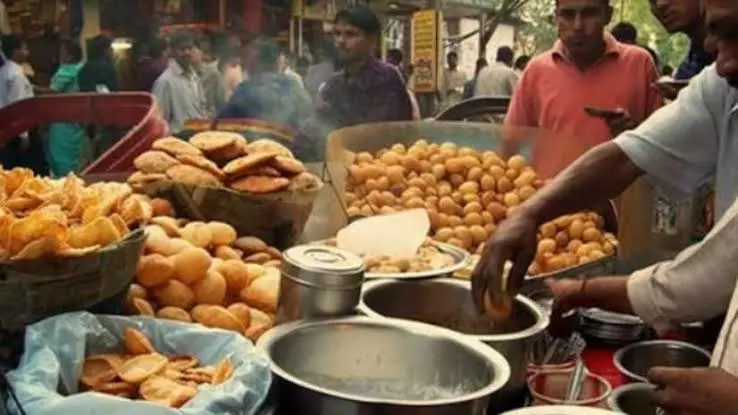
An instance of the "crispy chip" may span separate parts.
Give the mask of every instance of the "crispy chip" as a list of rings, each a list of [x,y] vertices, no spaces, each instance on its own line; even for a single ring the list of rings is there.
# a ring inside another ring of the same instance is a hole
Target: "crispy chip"
[[[111,219],[107,217],[98,217],[97,219],[85,225],[72,228],[69,233],[68,244],[73,248],[84,248],[97,245],[102,246],[106,246],[121,239],[123,235],[122,236]]]
[[[121,235],[126,235],[129,231],[129,229],[126,223],[126,221],[117,213],[115,213],[110,216],[111,220]]]
[[[234,369],[233,365],[230,358],[225,358],[218,364],[215,370],[212,380],[212,385],[218,385],[223,383],[229,380],[233,373]]]
[[[10,246],[8,250],[12,256],[17,254],[28,244],[33,241],[46,237],[50,237],[56,240],[59,246],[67,240],[68,234],[67,226],[59,221],[57,215],[51,212],[37,211],[26,217],[13,222],[10,227]]]
[[[51,237],[45,237],[31,242],[21,249],[22,250],[12,257],[11,260],[16,261],[37,259],[56,252],[57,250],[58,241]]]
[[[182,406],[195,396],[198,392],[197,388],[188,385],[184,385],[163,376],[153,376],[141,384],[139,391],[141,397],[148,401],[156,403],[173,408],[178,408]]]

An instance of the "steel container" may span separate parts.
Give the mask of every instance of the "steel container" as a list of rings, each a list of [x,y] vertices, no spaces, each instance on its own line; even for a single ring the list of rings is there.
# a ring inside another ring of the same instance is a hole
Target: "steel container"
[[[650,369],[657,366],[684,368],[701,367],[707,367],[710,362],[710,354],[705,350],[697,346],[684,342],[669,340],[654,340],[635,343],[620,349],[616,352],[613,358],[614,365],[627,381],[634,382],[647,382],[647,374]]]
[[[540,306],[526,297],[518,296],[510,320],[500,325],[490,325],[489,321],[479,313],[472,300],[470,282],[454,279],[441,278],[429,280],[409,282],[392,280],[372,281],[364,285],[358,310],[367,316],[398,318],[417,321],[447,328],[463,334],[472,339],[484,342],[502,354],[510,364],[511,370],[510,380],[502,392],[493,399],[490,409],[499,411],[511,409],[527,395],[526,381],[528,365],[534,344],[548,327],[549,317]]]
[[[362,317],[350,317],[340,319],[291,322],[271,329],[258,340],[257,347],[268,355],[274,377],[270,398],[277,413],[327,415],[484,415],[490,398],[504,386],[510,375],[509,365],[501,354],[483,344],[449,330],[426,324],[396,319],[381,319]]]
[[[656,405],[652,398],[652,393],[655,389],[654,385],[643,383],[631,383],[619,387],[614,390],[608,399],[608,405],[612,410],[629,415],[658,415],[663,414]]]
[[[288,249],[283,254],[281,270],[280,292],[277,311],[277,321],[281,323],[301,319],[335,317],[345,316],[354,314],[359,301],[361,286],[364,280],[364,264],[359,256],[333,247],[318,245],[303,245]]]

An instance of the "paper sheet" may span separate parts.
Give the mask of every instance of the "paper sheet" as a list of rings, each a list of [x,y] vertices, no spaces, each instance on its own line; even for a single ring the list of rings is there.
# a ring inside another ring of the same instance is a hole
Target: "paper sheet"
[[[426,209],[412,209],[410,210],[382,215],[369,217],[355,221],[338,232],[337,237],[337,248],[345,250],[360,255],[385,255],[393,257],[407,257],[414,256],[426,238],[430,228],[430,223]]]

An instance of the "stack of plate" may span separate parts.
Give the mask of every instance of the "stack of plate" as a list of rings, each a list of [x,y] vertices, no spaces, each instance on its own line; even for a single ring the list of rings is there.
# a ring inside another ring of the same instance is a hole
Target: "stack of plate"
[[[617,346],[628,344],[641,340],[646,333],[646,327],[642,320],[636,316],[611,312],[595,308],[581,310],[581,323],[580,330],[583,335],[588,338],[600,341],[608,345]]]

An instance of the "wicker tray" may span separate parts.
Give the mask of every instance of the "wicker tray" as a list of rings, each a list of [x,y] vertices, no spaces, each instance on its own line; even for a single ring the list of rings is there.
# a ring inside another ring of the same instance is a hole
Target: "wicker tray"
[[[283,192],[261,195],[253,195],[228,189],[186,185],[179,183],[162,181],[141,186],[138,190],[146,193],[150,196],[169,199],[180,216],[197,221],[220,221],[231,224],[241,236],[255,236],[280,249],[285,249],[295,244],[302,233],[306,223],[311,214],[315,201],[322,190],[322,185],[314,189],[297,192]]]

